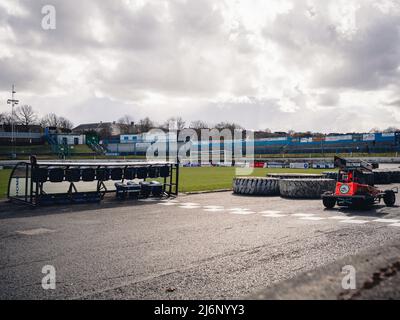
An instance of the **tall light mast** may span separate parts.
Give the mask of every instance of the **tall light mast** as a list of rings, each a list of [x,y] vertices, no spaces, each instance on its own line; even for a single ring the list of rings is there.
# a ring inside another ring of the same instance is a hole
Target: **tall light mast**
[[[15,106],[19,104],[19,100],[16,100],[15,97],[16,92],[15,90],[15,86],[13,83],[12,88],[12,98],[7,100],[7,104],[11,104],[12,108],[11,119],[11,139],[13,150],[13,157],[15,154],[15,115],[15,111],[14,113]]]

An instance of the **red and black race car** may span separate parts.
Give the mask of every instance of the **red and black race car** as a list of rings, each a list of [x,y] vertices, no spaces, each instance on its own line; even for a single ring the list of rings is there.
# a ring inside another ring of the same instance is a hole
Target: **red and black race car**
[[[335,167],[339,167],[338,180],[334,191],[325,192],[322,196],[323,203],[326,208],[331,209],[336,205],[344,207],[363,208],[369,208],[376,203],[380,203],[382,198],[387,207],[394,206],[396,201],[396,193],[398,193],[398,188],[382,191],[374,186],[374,178],[373,169],[377,168],[377,166],[362,161],[358,163],[348,163],[347,160],[337,157],[335,157]]]

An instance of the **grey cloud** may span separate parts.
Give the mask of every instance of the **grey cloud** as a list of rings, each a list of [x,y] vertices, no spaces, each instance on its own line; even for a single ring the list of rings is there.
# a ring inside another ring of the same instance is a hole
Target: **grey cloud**
[[[332,107],[338,105],[340,101],[340,96],[339,94],[334,92],[329,92],[331,93],[321,94],[319,95],[317,101],[320,106],[325,106]]]
[[[57,10],[57,28],[54,32],[41,29],[41,8],[48,0],[19,0],[19,4],[28,12],[28,16],[11,16],[0,6],[0,25],[9,27],[16,38],[6,38],[0,45],[9,49],[12,56],[0,54],[0,91],[6,92],[14,81],[20,90],[31,93],[30,99],[44,112],[51,110],[49,98],[43,95],[48,91],[63,92],[56,101],[59,112],[72,118],[75,123],[115,119],[129,112],[135,117],[150,116],[160,122],[171,114],[184,116],[189,120],[203,119],[209,122],[236,121],[250,128],[264,128],[332,131],[347,130],[340,115],[330,108],[315,112],[310,106],[363,109],[365,113],[354,112],[355,125],[363,128],[372,127],[371,121],[378,121],[381,127],[390,126],[398,113],[378,113],[380,106],[366,104],[346,105],[342,97],[349,92],[363,93],[374,90],[387,89],[390,97],[398,97],[400,54],[399,30],[400,22],[399,11],[381,12],[369,1],[353,0],[361,5],[356,14],[357,28],[349,37],[343,37],[337,24],[328,15],[327,6],[337,1],[318,1],[292,0],[293,9],[279,15],[262,30],[250,30],[240,18],[230,28],[223,13],[230,4],[226,2],[206,0],[172,1],[148,1],[142,6],[134,10],[124,1],[107,0],[51,1]],[[257,47],[249,38],[255,38],[265,45],[274,44],[274,52],[267,55],[262,45]],[[293,112],[284,112],[286,101],[297,108]],[[247,103],[234,103],[229,100],[251,97]],[[263,60],[274,61],[274,65],[264,68]],[[105,38],[99,39],[93,34],[103,30]],[[83,88],[71,86],[74,81],[83,84]],[[104,98],[95,98],[99,92]],[[94,20],[101,28],[91,24]],[[281,71],[275,75],[275,67]],[[76,60],[83,65],[75,66]]]
[[[329,18],[327,7],[332,1],[320,2],[313,10],[313,17],[308,14],[309,8],[307,1],[295,1],[294,8],[289,12],[279,15],[273,24],[265,28],[264,35],[267,41],[273,41],[279,45],[283,53],[283,62],[301,69],[312,72],[312,83],[314,87],[337,88],[350,88],[360,90],[380,89],[392,84],[398,84],[400,60],[400,15],[395,12],[387,14],[377,9],[371,1],[362,2],[355,15],[357,28],[352,35],[348,38],[340,34],[338,25]],[[326,58],[327,65],[320,67],[316,66],[315,61],[322,56]]]
[[[395,100],[390,102],[385,103],[385,105],[390,106],[399,107],[400,109],[400,99],[397,99],[399,100]]]

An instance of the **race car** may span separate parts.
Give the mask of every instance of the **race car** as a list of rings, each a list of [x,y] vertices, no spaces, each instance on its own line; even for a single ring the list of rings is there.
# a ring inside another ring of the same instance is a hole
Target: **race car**
[[[338,178],[334,192],[330,191],[325,192],[322,196],[323,204],[326,208],[331,209],[337,205],[342,207],[365,208],[363,209],[369,208],[383,200],[386,206],[391,207],[395,205],[398,188],[382,191],[374,186],[374,178],[373,169],[377,168],[377,165],[361,161],[357,163],[350,163],[346,160],[339,157],[335,157],[335,167],[339,168]]]

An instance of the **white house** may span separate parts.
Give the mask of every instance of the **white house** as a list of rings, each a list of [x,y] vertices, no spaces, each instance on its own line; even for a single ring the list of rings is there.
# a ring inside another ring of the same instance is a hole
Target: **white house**
[[[81,145],[86,144],[86,139],[85,135],[75,134],[57,134],[57,140],[58,144],[77,145]]]

